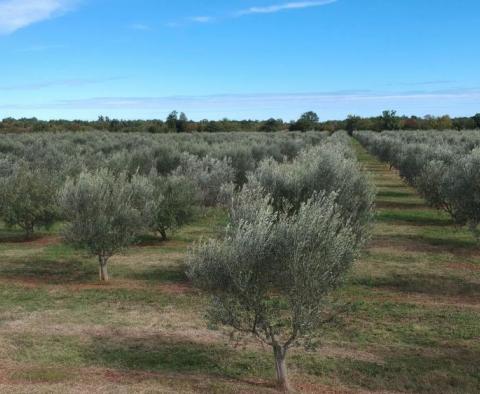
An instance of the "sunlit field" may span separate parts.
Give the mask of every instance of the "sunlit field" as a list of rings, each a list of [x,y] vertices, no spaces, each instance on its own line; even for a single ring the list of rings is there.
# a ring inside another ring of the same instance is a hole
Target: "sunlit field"
[[[127,248],[109,259],[110,281],[100,282],[98,276],[98,260],[85,250],[63,242],[63,235],[68,219],[57,220],[49,229],[40,228],[28,239],[19,227],[0,224],[0,391],[16,393],[58,393],[69,392],[114,393],[163,392],[200,393],[277,393],[272,350],[252,336],[237,338],[230,327],[212,323],[206,316],[210,303],[209,291],[199,289],[186,275],[188,250],[196,242],[210,238],[222,239],[229,220],[228,208],[220,205],[199,208],[192,220],[171,232],[166,241],[151,232],[144,232]],[[322,325],[316,333],[317,347],[310,349],[294,347],[286,360],[292,385],[298,392],[317,393],[415,392],[420,393],[475,393],[480,391],[479,357],[480,353],[480,248],[468,228],[455,225],[449,215],[428,206],[422,197],[402,180],[397,171],[370,154],[353,138],[344,142],[352,149],[362,171],[376,187],[375,218],[371,237],[347,275],[344,283],[331,294],[342,306],[331,321]],[[245,176],[233,165],[237,180]],[[291,157],[277,160],[295,160],[296,152]]]

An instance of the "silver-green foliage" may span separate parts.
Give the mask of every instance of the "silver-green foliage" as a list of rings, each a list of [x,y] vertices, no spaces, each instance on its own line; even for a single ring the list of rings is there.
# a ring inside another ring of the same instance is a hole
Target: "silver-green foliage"
[[[194,217],[198,209],[200,201],[198,190],[192,180],[183,176],[177,176],[173,175],[167,176],[160,176],[154,171],[149,175],[149,179],[154,188],[153,199],[149,216],[150,220],[150,226],[153,231],[160,233],[163,239],[167,239],[167,232],[173,231],[190,222]]]
[[[279,163],[272,160],[263,161],[249,180],[258,182],[272,196],[275,208],[282,211],[287,205],[296,210],[315,193],[322,192],[328,194],[335,192],[335,200],[345,219],[350,221],[351,225],[358,230],[359,242],[364,242],[366,231],[360,231],[371,223],[375,195],[375,191],[366,174],[362,172],[356,160],[352,158],[351,152],[344,144],[331,143],[310,148],[302,152],[296,159],[291,162]]]
[[[478,241],[480,240],[480,148],[476,148],[470,153],[453,162],[447,163],[438,160],[428,162],[420,175],[417,179],[417,186],[419,191],[431,205],[439,209],[442,209],[449,213],[455,222],[460,225],[467,225],[475,236]]]
[[[145,227],[148,219],[147,215],[152,200],[153,188],[146,178],[139,176],[134,176],[130,179],[123,173],[115,175],[106,170],[99,170],[95,172],[82,172],[78,178],[69,178],[60,192],[58,200],[64,217],[67,222],[64,232],[65,239],[74,246],[85,249],[93,255],[97,256],[100,266],[100,280],[108,280],[107,263],[110,257],[128,247]]]
[[[202,203],[206,206],[212,206],[217,205],[222,188],[224,184],[232,183],[235,179],[235,172],[231,164],[231,160],[226,158],[221,160],[206,156],[201,158],[190,154],[184,154],[181,159],[180,165],[172,174],[176,176],[182,176],[188,179],[195,184],[199,191]]]
[[[53,174],[41,169],[30,169],[24,162],[17,165],[13,165],[8,171],[4,170],[4,176],[0,178],[0,215],[4,222],[9,226],[18,226],[24,230],[27,238],[30,238],[33,234],[35,229],[39,227],[48,227],[53,224],[58,217],[58,212],[56,204],[56,194],[58,187],[58,179]]]
[[[455,223],[468,226],[474,235],[479,239],[480,209],[480,133],[476,131],[459,132],[455,131],[440,132],[436,131],[385,132],[381,134],[365,131],[355,133],[356,138],[371,152],[386,161],[399,170],[400,175],[422,195],[430,206],[443,210],[450,214]]]
[[[342,207],[337,203],[337,193],[315,193],[299,205],[295,214],[278,211],[274,206],[271,198],[260,186],[247,184],[234,198],[231,208],[231,222],[223,240],[211,240],[197,245],[192,249],[188,259],[188,275],[196,285],[212,293],[214,297],[210,317],[214,322],[228,325],[240,331],[253,334],[272,347],[275,354],[278,381],[284,388],[288,388],[285,366],[285,356],[290,347],[312,338],[324,319],[324,309],[330,292],[339,286],[358,252],[357,239],[361,237],[345,218]]]

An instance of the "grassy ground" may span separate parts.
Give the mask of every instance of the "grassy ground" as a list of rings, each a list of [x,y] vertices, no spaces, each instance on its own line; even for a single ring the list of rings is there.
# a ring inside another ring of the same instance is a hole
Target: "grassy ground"
[[[225,215],[217,210],[211,212],[164,243],[149,239],[111,262],[112,283],[105,285],[97,283],[97,269],[94,259],[63,245],[55,228],[29,243],[21,242],[21,233],[0,228],[0,392],[45,393],[59,392],[124,393],[178,392],[223,393],[274,393],[272,360],[269,349],[263,349],[255,342],[234,346],[225,332],[209,328],[203,318],[208,298],[191,287],[184,274],[183,257],[189,244],[200,237],[216,236],[225,223]],[[371,392],[480,393],[480,254],[468,232],[455,228],[447,217],[429,209],[399,177],[356,145],[360,159],[378,187],[378,210],[373,239],[361,260],[356,265],[345,288],[339,292],[340,299],[351,302],[351,313],[340,317],[337,325],[325,329],[319,349],[313,352],[294,352],[288,361],[295,385],[301,392],[320,393],[325,392],[346,393]]]

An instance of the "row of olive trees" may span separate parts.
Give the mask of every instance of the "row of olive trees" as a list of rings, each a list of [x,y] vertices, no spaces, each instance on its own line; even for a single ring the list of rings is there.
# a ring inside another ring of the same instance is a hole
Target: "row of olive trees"
[[[48,227],[61,218],[61,212],[58,208],[56,199],[58,192],[67,179],[76,179],[83,173],[93,173],[97,171],[107,170],[111,177],[134,177],[139,175],[139,171],[124,171],[119,168],[108,167],[96,170],[89,170],[80,166],[72,175],[68,176],[60,170],[56,171],[32,167],[28,162],[21,160],[17,162],[9,160],[0,161],[0,216],[6,224],[12,226],[17,225],[26,231],[27,238],[31,238],[35,229],[41,227]],[[186,206],[186,201],[194,201],[197,205],[210,206],[216,205],[223,185],[235,182],[235,172],[229,159],[218,160],[207,156],[202,158],[185,153],[181,156],[177,168],[167,175],[161,175],[153,166],[144,176],[155,186],[156,192],[154,197],[158,201],[162,200],[162,207],[169,212],[181,209],[174,209],[176,205]],[[162,222],[169,223],[161,226],[157,229],[165,239],[166,233],[172,226],[169,222],[182,222],[179,217],[168,219],[168,212],[159,212]],[[188,212],[184,212],[184,216],[189,216]]]
[[[476,239],[480,242],[480,132],[433,132],[383,133],[362,132],[356,133],[356,138],[371,152],[397,169],[402,177],[422,195],[430,206],[447,212],[456,224],[469,227]]]
[[[26,161],[30,167],[59,172],[64,176],[77,176],[82,170],[87,169],[92,171],[106,167],[116,173],[126,172],[130,175],[137,173],[147,176],[153,167],[160,175],[168,175],[180,165],[186,153],[202,158],[208,156],[212,159],[221,160],[227,159],[235,172],[235,182],[239,185],[245,182],[246,172],[254,170],[260,161],[270,156],[277,160],[292,159],[303,149],[309,146],[318,144],[326,138],[326,133],[279,133],[274,135],[267,133],[245,133],[185,134],[153,135],[144,133],[125,134],[121,133],[115,134],[99,132],[95,133],[70,133],[2,134],[0,141],[0,172],[3,161],[10,162]]]
[[[169,233],[188,223],[202,207],[215,205],[222,190],[222,185],[233,181],[232,172],[226,163],[207,158],[203,160],[190,157],[186,164],[169,176],[158,175],[154,170],[147,176],[137,174],[130,176],[124,172],[117,174],[108,169],[81,172],[78,176],[70,177],[62,184],[61,177],[40,170],[30,169],[25,164],[10,169],[10,173],[0,178],[0,217],[7,226],[18,226],[23,229],[27,239],[31,239],[38,228],[48,228],[56,222],[64,222],[63,231],[68,242],[98,257],[101,280],[108,280],[107,264],[110,257],[123,250],[135,241],[142,232],[152,231],[159,234],[165,241]]]
[[[200,206],[216,206],[226,184],[230,190],[246,176],[267,153],[283,160],[294,157],[305,144],[316,144],[324,139],[323,134],[308,134],[295,139],[294,135],[274,137],[270,148],[266,143],[265,135],[256,134],[228,136],[235,141],[227,143],[224,135],[185,136],[181,138],[156,139],[148,135],[120,135],[113,138],[107,134],[75,134],[55,135],[46,133],[35,135],[7,135],[0,143],[0,219],[8,226],[18,226],[24,230],[27,239],[31,239],[38,228],[48,228],[57,222],[65,222],[65,238],[73,244],[86,249],[97,256],[103,269],[102,279],[107,279],[106,268],[109,257],[128,246],[144,231],[155,231],[165,240],[170,232],[190,221]],[[226,154],[223,159],[214,158],[220,154]]]
[[[286,359],[289,349],[297,345],[312,346],[322,327],[330,318],[331,291],[340,286],[360,249],[368,237],[374,201],[374,190],[366,175],[362,173],[350,150],[343,145],[335,143],[328,146],[308,150],[291,163],[279,163],[269,160],[261,163],[258,169],[249,175],[249,180],[239,192],[232,194],[230,202],[230,222],[223,239],[201,242],[193,247],[188,258],[188,274],[195,284],[213,294],[209,317],[212,322],[229,326],[238,332],[253,335],[272,348],[273,352],[278,384],[285,391],[291,390],[287,372]]]
[[[476,148],[470,153],[451,161],[432,160],[427,163],[416,180],[417,189],[430,205],[438,209],[444,210],[450,215],[456,224],[468,227],[474,236],[480,246],[480,148]]]

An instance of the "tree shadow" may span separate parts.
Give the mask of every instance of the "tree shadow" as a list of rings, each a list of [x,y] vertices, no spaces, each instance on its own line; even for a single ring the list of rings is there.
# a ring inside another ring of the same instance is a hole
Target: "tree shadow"
[[[395,184],[387,183],[383,183],[385,184],[381,184],[377,185],[381,188],[402,189],[407,189],[408,187],[407,185],[399,183],[393,183]]]
[[[0,269],[0,274],[4,277],[15,280],[32,280],[39,283],[48,284],[67,284],[91,282],[96,279],[98,274],[96,268],[96,264],[77,259],[61,260],[57,261],[45,259],[37,259],[33,261],[29,259],[10,263]]]
[[[143,234],[138,237],[136,241],[135,246],[140,247],[160,246],[164,245],[167,241],[168,240],[164,240],[159,236],[154,235],[156,234]]]
[[[424,209],[426,208],[424,204],[420,202],[412,202],[404,201],[406,202],[396,201],[376,201],[376,207],[382,209]]]
[[[26,244],[41,240],[45,235],[46,234],[37,233],[33,234],[33,236],[29,238],[27,238],[24,232],[2,232],[4,231],[0,232],[0,243],[19,243]]]
[[[407,251],[425,253],[449,253],[461,257],[472,257],[477,255],[480,251],[479,247],[474,239],[464,238],[446,237],[439,237],[435,234],[430,235],[420,234],[397,234],[393,237],[390,235],[377,235],[374,237],[373,244],[386,247],[401,248]],[[449,227],[450,232],[455,230]]]
[[[133,279],[155,282],[164,283],[178,283],[185,284],[189,282],[183,266],[178,267],[167,268],[157,267],[152,267],[147,269],[140,272],[135,272],[131,275]]]
[[[416,197],[415,193],[410,192],[406,191],[401,191],[403,192],[397,191],[379,191],[377,194],[378,197],[382,197],[399,198],[407,198]]]
[[[227,345],[198,343],[186,341],[182,338],[166,337],[159,334],[146,337],[125,337],[101,336],[94,337],[90,347],[86,351],[85,356],[91,363],[105,367],[118,369],[131,372],[139,371],[148,372],[206,374],[230,379],[246,384],[267,387],[271,387],[274,374],[272,361],[267,354],[235,350]],[[251,378],[266,378],[269,382],[261,382],[255,381]]]
[[[397,224],[404,223],[416,226],[450,226],[453,224],[451,219],[445,216],[440,216],[437,212],[433,211],[418,210],[407,211],[408,208],[412,208],[411,203],[407,206],[402,206],[402,210],[377,212],[376,220],[380,222],[395,223]],[[424,205],[419,205],[424,209]]]
[[[391,275],[384,277],[362,277],[354,279],[354,283],[364,286],[374,288],[379,288],[394,289],[397,291],[408,293],[414,293],[443,296],[457,296],[480,297],[480,284],[468,281],[466,279],[455,277],[447,277],[442,275],[421,273],[409,274],[392,273]]]
[[[327,359],[311,360],[306,367],[306,371],[313,375],[322,376],[326,373],[336,376],[342,383],[348,386],[354,385],[368,391],[411,392],[434,394],[443,393],[472,393],[479,392],[480,382],[480,376],[478,372],[478,360],[480,356],[478,349],[470,349],[463,347],[446,347],[434,349],[424,349],[412,348],[402,349],[394,348],[384,355],[383,362],[377,362],[354,359],[331,360]]]

